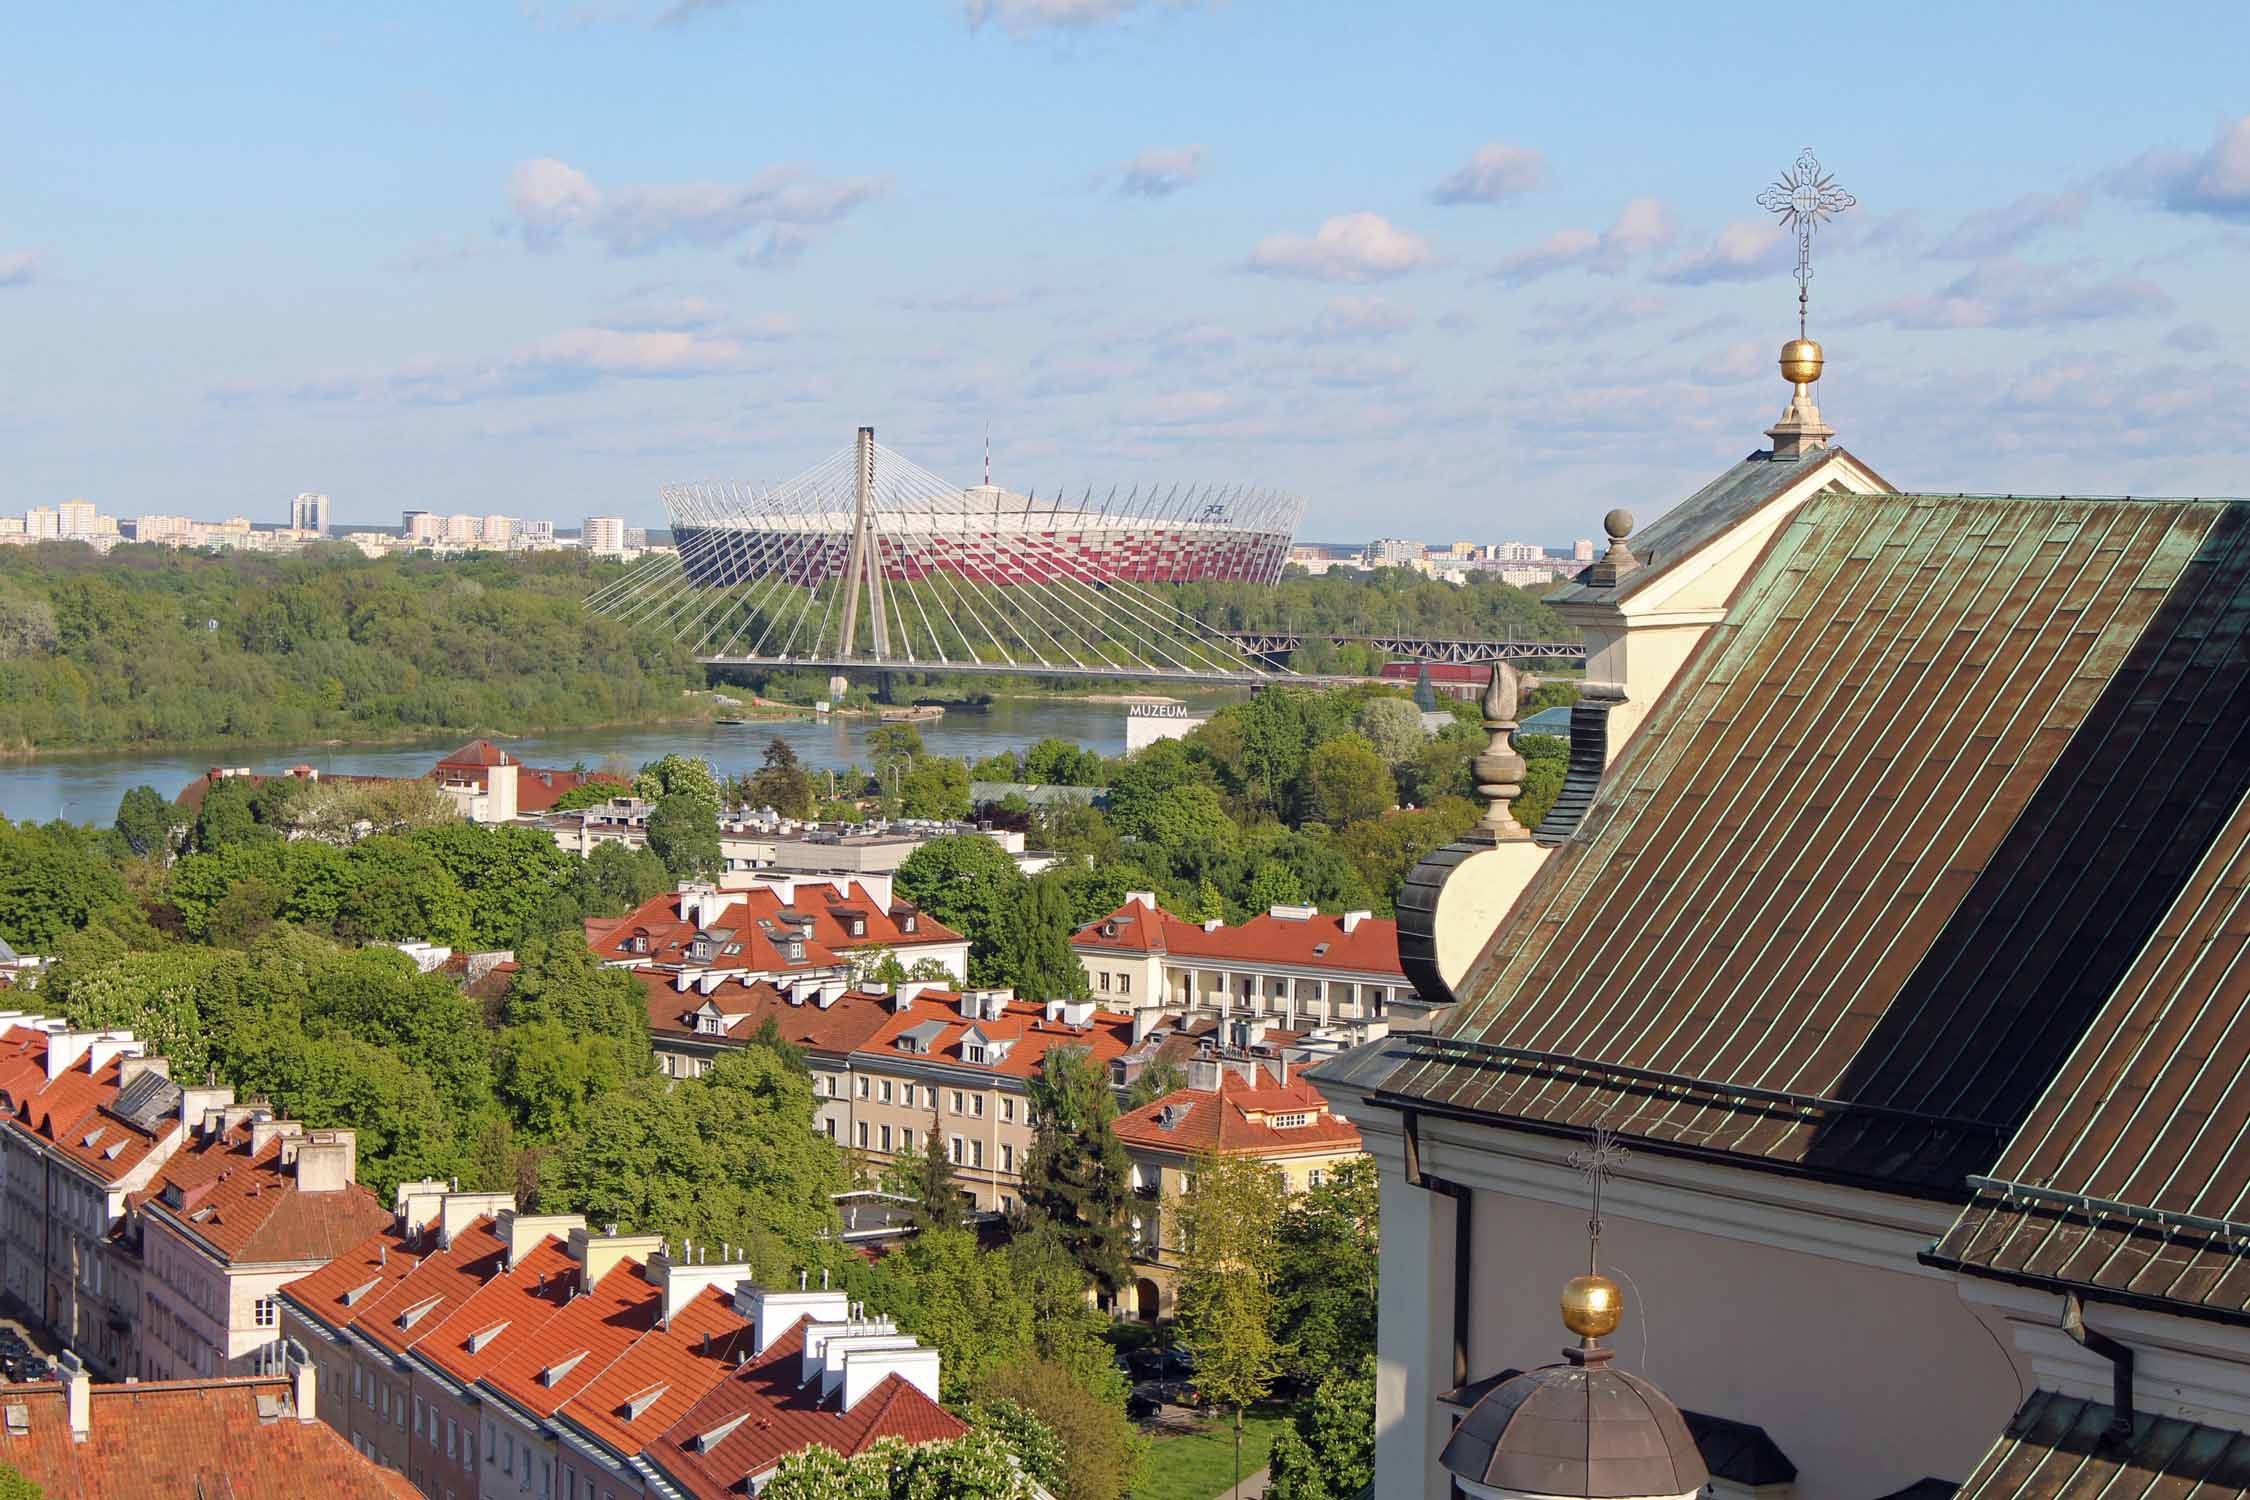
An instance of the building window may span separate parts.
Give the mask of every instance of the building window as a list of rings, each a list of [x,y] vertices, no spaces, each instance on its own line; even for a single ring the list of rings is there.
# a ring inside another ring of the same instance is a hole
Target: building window
[[[893,1086],[890,1080],[886,1079],[881,1081],[880,1088],[881,1101],[887,1104],[892,1102],[893,1092]]]
[[[880,1149],[887,1153],[891,1152],[893,1148],[893,1130],[890,1125],[886,1124],[880,1127]]]
[[[1002,1143],[1000,1148],[1001,1152],[1001,1165],[1003,1172],[1011,1173],[1015,1170],[1013,1146],[1008,1143]]]
[[[980,1094],[971,1096],[970,1102],[973,1116],[980,1118],[985,1114],[985,1095]]]
[[[1131,995],[1131,973],[1120,973],[1119,978],[1119,992],[1123,995]]]
[[[953,1090],[951,1096],[951,1111],[957,1115],[964,1113],[964,1098],[961,1090]]]
[[[1014,1123],[1016,1118],[1015,1101],[1012,1097],[1003,1097],[1001,1101],[1001,1119],[1003,1123]]]
[[[1313,1168],[1308,1171],[1307,1178],[1308,1188],[1319,1188],[1325,1180],[1325,1171],[1320,1168]]]
[[[1310,1113],[1302,1112],[1294,1112],[1273,1115],[1269,1119],[1269,1124],[1276,1129],[1302,1128],[1310,1124],[1312,1117]]]
[[[902,1152],[911,1154],[914,1149],[914,1135],[911,1127],[902,1127],[900,1132]]]
[[[956,1165],[962,1164],[964,1160],[963,1147],[963,1138],[957,1134],[949,1138],[949,1160]]]
[[[858,1096],[863,1099],[869,1098],[871,1089],[871,1082],[868,1077],[862,1076],[858,1078]]]
[[[832,1141],[836,1139],[836,1121],[832,1118],[823,1120],[823,1126],[826,1137]]]
[[[1098,975],[1099,990],[1105,993],[1111,990],[1112,978],[1110,972],[1104,971]]]
[[[962,1051],[964,1061],[981,1064],[986,1061],[986,1049],[981,1045],[964,1043]]]
[[[860,1149],[867,1149],[869,1142],[869,1123],[861,1120],[857,1125],[857,1143]]]

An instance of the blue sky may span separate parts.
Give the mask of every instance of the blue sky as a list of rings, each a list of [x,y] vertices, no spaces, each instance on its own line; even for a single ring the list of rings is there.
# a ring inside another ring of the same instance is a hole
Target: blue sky
[[[1773,352],[1794,329],[1790,245],[1752,200],[1809,143],[1861,204],[1821,236],[1811,311],[1831,359],[1821,404],[1842,440],[1898,484],[1932,489],[2239,494],[2249,491],[2250,7],[1998,5],[1810,8],[1107,0],[911,0],[844,7],[762,0],[452,4],[15,7],[0,105],[0,512],[83,494],[110,510],[285,518],[290,494],[324,488],[343,520],[395,520],[404,507],[663,521],[657,487],[672,479],[779,479],[843,446],[859,422],[928,466],[973,482],[989,422],[999,480],[1017,489],[1173,480],[1266,483],[1307,496],[1307,538],[1585,536],[1614,504],[1653,516],[1753,445],[1784,403]]]

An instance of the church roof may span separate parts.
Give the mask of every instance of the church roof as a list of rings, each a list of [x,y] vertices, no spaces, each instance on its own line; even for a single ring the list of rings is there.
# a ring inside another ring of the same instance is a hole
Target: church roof
[[[1581,826],[1534,877],[1432,1033],[1392,1036],[1316,1069],[1388,1102],[1575,1132],[1597,1119],[1661,1149],[1731,1158],[1899,1191],[1960,1199],[1967,1175],[1987,1170],[2077,1047],[2250,788],[2250,721],[2232,707],[2250,662],[2250,505],[2197,501],[1820,493],[1798,510],[1604,780]]]
[[[1957,1493],[1956,1500],[2104,1500],[2162,1496],[2166,1500],[2237,1500],[2250,1493],[2250,1435],[2144,1412],[2136,1419],[2131,1437],[2121,1446],[2103,1440],[2115,1412],[2099,1403],[2039,1390],[2021,1407],[2009,1427]]]
[[[1971,1201],[1928,1259],[1970,1271],[2181,1303],[2250,1317],[2250,1229],[2239,1206],[2250,1192],[2250,964],[2250,799],[2241,802],[2070,1058],[1986,1176],[1973,1179]]]

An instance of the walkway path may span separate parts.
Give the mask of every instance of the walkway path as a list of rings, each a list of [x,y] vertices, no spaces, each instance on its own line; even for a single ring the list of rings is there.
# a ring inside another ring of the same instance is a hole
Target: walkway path
[[[1261,1500],[1269,1483],[1270,1469],[1262,1469],[1244,1479],[1242,1483],[1219,1496],[1215,1500]]]

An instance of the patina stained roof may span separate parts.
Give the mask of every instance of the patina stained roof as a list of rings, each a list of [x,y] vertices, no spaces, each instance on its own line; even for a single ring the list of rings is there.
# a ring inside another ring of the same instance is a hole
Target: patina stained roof
[[[2250,1314],[2250,1263],[2236,1248],[2250,1245],[2250,1060],[2250,802],[2244,800],[2137,958],[2124,981],[1987,1177],[1975,1179],[1970,1203],[1929,1258],[1931,1262],[2009,1278],[2067,1284]]]
[[[2230,709],[2250,660],[2250,548],[2243,507],[2217,502],[1821,494],[1800,509],[1609,774],[1578,838],[1556,852],[1502,925],[1434,1035],[1393,1037],[1320,1069],[1384,1098],[1573,1132],[1596,1118],[1653,1143],[1958,1199],[1966,1175],[1988,1167],[2068,1056],[2250,785],[2244,716]]]
[[[1957,1494],[1957,1500],[2171,1500],[2234,1500],[2250,1492],[2250,1435],[2142,1412],[2137,1418],[2130,1439],[2120,1446],[2103,1441],[2115,1413],[2106,1405],[2039,1390],[2033,1394]]]
[[[1851,456],[1839,446],[1813,450],[1795,458],[1777,458],[1768,450],[1755,450],[1684,501],[1632,534],[1628,545],[1639,565],[1612,585],[1600,586],[1574,581],[1546,596],[1547,603],[1614,602],[1630,597],[1696,553],[1704,545],[1732,529],[1807,475]]]

